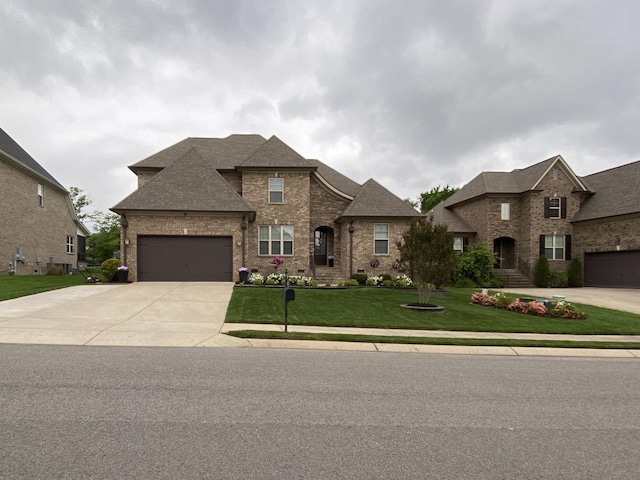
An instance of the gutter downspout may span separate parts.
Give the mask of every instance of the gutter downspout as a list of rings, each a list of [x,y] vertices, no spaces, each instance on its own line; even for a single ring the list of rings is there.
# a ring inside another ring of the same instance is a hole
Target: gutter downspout
[[[122,248],[123,246],[122,253],[122,265],[127,265],[127,248],[129,241],[127,237],[128,219],[127,221],[126,216],[123,215],[121,219],[122,235],[123,242]]]
[[[246,267],[246,232],[248,225],[246,221],[246,216],[242,216],[242,221],[240,225],[242,233],[242,265],[240,266]]]
[[[355,230],[355,229],[353,225],[354,220],[352,219],[350,224],[348,228],[350,244],[349,261],[349,263],[350,279],[353,274],[353,234]]]

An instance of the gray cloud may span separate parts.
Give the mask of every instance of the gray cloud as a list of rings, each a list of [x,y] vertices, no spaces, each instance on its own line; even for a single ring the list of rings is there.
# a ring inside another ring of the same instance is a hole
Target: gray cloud
[[[640,36],[634,20],[640,17],[640,4],[632,0],[592,1],[538,1],[522,4],[506,0],[451,1],[399,0],[393,1],[313,2],[116,0],[109,2],[9,0],[0,3],[0,125],[65,185],[81,185],[95,200],[95,208],[106,210],[135,188],[135,178],[125,167],[188,136],[225,136],[233,132],[277,135],[303,155],[322,160],[361,182],[373,176],[403,198],[440,184],[461,185],[481,171],[518,168],[560,153],[580,175],[639,159],[640,139],[636,132],[640,117],[640,69],[636,57]]]

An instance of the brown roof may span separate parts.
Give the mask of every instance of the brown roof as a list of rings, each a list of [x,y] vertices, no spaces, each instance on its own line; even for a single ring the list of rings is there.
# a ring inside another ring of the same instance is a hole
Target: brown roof
[[[557,164],[569,175],[577,188],[587,191],[586,187],[569,167],[559,154],[558,155],[523,169],[516,169],[509,172],[482,172],[445,201],[445,208],[488,194],[517,194],[536,189],[539,182],[552,167]]]
[[[198,152],[195,148],[191,148],[185,154],[154,176],[149,182],[145,184],[111,209],[119,213],[125,210],[154,210],[187,211],[230,212],[253,212],[253,210],[245,201],[229,184]]]
[[[418,217],[422,216],[419,212],[371,178],[361,186],[354,199],[350,204],[343,212],[341,217]]]
[[[610,169],[584,177],[584,180],[595,193],[584,202],[579,211],[571,220],[575,222],[640,212],[640,161]]]
[[[266,139],[260,135],[249,135],[235,134],[225,138],[204,138],[190,137],[155,154],[129,167],[135,172],[138,168],[166,168],[193,148],[215,169],[232,169],[239,165],[266,143]]]
[[[455,233],[476,233],[476,230],[471,227],[453,211],[444,207],[444,202],[439,202],[427,215],[427,216],[431,215],[433,219],[433,223],[446,225],[449,231]]]
[[[317,174],[321,176],[325,181],[338,190],[352,197],[355,197],[359,190],[361,185],[345,176],[317,159],[311,159],[309,160],[317,169]]]
[[[2,129],[0,127],[0,153],[2,153],[10,160],[17,163],[21,167],[31,172],[56,187],[64,191],[68,190],[64,187],[16,142]]]
[[[242,162],[235,165],[239,168],[308,168],[313,169],[317,168],[313,164],[298,153],[275,136],[273,136],[268,140],[257,150]]]

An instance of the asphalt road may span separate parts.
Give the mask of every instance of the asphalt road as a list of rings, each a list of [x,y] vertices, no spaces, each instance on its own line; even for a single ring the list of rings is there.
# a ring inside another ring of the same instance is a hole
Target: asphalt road
[[[111,478],[161,479],[166,478],[267,479],[383,478],[494,479],[637,479],[640,471],[640,371],[636,360],[393,354],[262,349],[140,348],[0,345],[0,478],[56,479]]]

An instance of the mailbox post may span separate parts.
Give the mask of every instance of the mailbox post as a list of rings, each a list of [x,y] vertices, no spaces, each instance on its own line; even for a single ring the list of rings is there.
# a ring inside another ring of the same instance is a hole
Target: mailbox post
[[[284,318],[284,329],[285,333],[288,332],[288,302],[295,300],[295,290],[289,286],[288,277],[288,273],[285,269],[285,286],[282,291],[282,296],[285,303]]]

